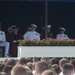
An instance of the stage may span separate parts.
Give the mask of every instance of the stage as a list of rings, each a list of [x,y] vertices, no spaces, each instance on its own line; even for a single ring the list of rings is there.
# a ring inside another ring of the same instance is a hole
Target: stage
[[[75,57],[75,46],[18,46],[18,57]]]

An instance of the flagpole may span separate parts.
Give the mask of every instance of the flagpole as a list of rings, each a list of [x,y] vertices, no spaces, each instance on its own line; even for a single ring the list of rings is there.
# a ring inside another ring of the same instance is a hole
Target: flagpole
[[[45,0],[45,38],[47,38],[47,31],[48,19],[48,0]]]

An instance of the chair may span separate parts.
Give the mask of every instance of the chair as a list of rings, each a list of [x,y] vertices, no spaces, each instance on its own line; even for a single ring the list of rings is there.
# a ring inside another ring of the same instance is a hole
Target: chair
[[[4,57],[5,55],[5,47],[1,47],[0,45],[0,57]]]

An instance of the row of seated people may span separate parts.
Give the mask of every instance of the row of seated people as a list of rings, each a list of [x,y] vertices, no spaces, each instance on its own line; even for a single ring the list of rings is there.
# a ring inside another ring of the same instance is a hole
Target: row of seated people
[[[61,59],[57,58],[46,58],[48,57],[44,58],[38,58],[34,57],[36,58],[27,58],[13,59],[6,59],[1,62],[0,63],[0,75],[75,75],[75,58],[59,58]]]
[[[5,46],[5,57],[9,56],[10,55],[12,57],[17,57],[17,53],[18,51],[17,47],[20,41],[20,40],[25,39],[25,40],[28,39],[32,40],[37,39],[35,40],[40,40],[40,34],[37,32],[36,31],[37,26],[35,24],[31,24],[31,27],[28,28],[26,33],[23,35],[19,32],[19,27],[18,27],[15,25],[14,25],[10,27],[8,27],[8,32],[5,37],[5,33],[2,31],[0,31],[0,46]],[[60,28],[60,34],[58,34],[56,38],[59,39],[69,39],[67,35],[65,33],[64,35],[65,29],[64,28]],[[50,33],[50,31],[51,25],[48,25],[47,28],[48,37],[51,37],[52,39],[52,33]],[[45,37],[45,32],[44,31],[41,35],[43,40],[45,38],[44,35]],[[7,41],[9,42],[6,42]]]

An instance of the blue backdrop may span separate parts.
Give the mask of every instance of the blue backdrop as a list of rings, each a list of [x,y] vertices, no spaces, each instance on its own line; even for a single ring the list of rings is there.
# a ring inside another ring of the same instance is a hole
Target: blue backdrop
[[[44,14],[45,10],[45,3],[43,2],[12,2],[6,1],[8,2],[3,1],[1,2],[0,3],[0,20],[2,24],[2,30],[6,31],[8,26],[10,26],[14,24],[15,24],[20,27],[22,33],[24,34],[26,31],[27,27],[29,27],[31,23],[35,23],[38,27],[37,31],[40,33],[41,33],[41,30],[44,25],[45,25],[44,22],[45,16],[44,18],[45,12]],[[66,28],[66,32],[70,38],[75,38],[75,3],[73,2],[49,2],[48,5],[48,24],[51,24],[52,25],[52,29],[51,30],[54,35],[54,38],[58,32],[59,33],[58,27],[59,28],[61,26]],[[42,26],[42,22],[43,20],[43,24]],[[42,16],[42,20],[41,18]]]

